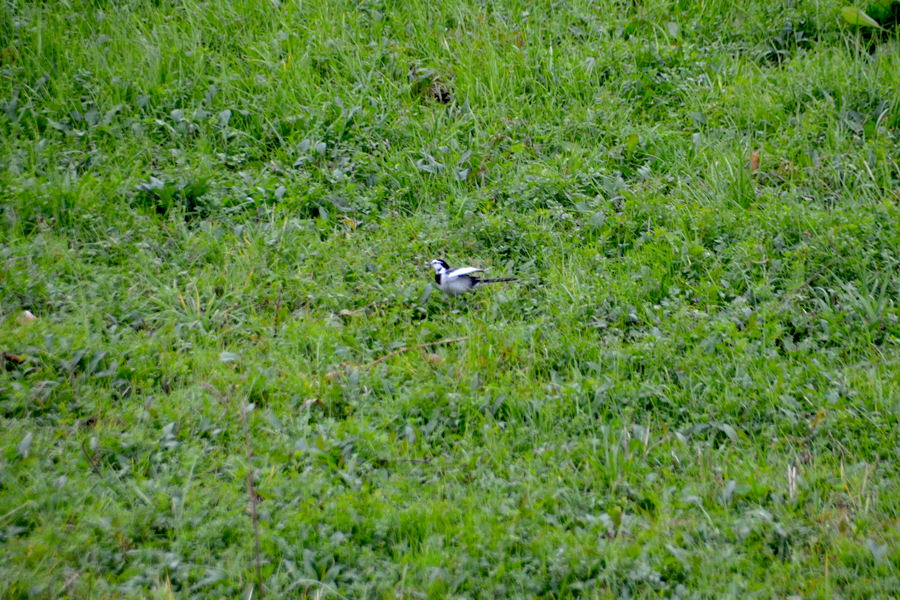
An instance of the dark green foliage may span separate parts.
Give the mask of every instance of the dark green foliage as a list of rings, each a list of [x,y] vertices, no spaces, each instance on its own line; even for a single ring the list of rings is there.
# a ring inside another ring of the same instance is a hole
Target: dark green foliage
[[[161,216],[166,216],[174,207],[180,210],[188,217],[196,216],[201,217],[209,215],[209,208],[203,201],[203,197],[209,190],[206,181],[191,181],[178,184],[171,182],[164,182],[152,176],[147,182],[139,184],[136,188],[136,203],[138,207],[152,211]]]

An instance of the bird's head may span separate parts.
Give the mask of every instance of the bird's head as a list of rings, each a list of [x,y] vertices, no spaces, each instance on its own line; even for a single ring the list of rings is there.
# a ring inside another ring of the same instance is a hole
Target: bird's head
[[[449,266],[444,260],[440,259],[435,259],[430,263],[435,272],[439,274],[448,270],[449,270]]]

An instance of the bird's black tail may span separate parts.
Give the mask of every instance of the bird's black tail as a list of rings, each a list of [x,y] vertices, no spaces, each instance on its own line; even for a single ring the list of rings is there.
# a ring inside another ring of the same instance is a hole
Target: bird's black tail
[[[478,280],[478,284],[500,283],[501,282],[517,281],[519,278],[512,277],[510,278],[484,279]]]

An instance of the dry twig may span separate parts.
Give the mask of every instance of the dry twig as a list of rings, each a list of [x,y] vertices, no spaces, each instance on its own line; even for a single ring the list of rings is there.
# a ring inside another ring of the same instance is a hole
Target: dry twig
[[[424,348],[450,344],[467,340],[468,336],[458,338],[443,340],[421,344],[413,346],[405,346],[391,352],[360,368],[370,368],[375,366],[388,359],[411,350],[415,350]]]
[[[87,440],[84,440],[81,445],[81,448],[92,469],[97,476],[102,478],[102,474],[99,469],[98,465],[95,463],[93,455],[89,453],[86,446]]]

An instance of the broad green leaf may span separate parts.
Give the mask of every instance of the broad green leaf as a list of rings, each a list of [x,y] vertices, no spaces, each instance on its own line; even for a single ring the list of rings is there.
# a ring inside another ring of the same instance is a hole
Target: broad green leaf
[[[636,133],[632,133],[627,139],[626,143],[626,147],[629,153],[633,153],[636,149],[639,143],[639,137]]]
[[[19,102],[18,96],[16,96],[6,102],[4,109],[5,114],[8,119],[12,120],[16,117],[16,112]]]
[[[623,33],[624,38],[626,39],[635,33],[639,29],[644,26],[649,24],[648,21],[642,19],[638,19],[631,22],[624,28]]]
[[[89,374],[93,374],[97,369],[101,360],[106,356],[107,352],[105,351],[100,351],[95,354],[85,370]]]
[[[730,425],[722,423],[716,426],[721,431],[726,434],[728,438],[732,441],[737,441],[737,434],[735,430]]]
[[[885,563],[885,557],[888,556],[888,552],[889,548],[887,544],[880,544],[870,538],[868,538],[863,542],[867,549],[871,552],[873,560],[877,566]]]
[[[95,126],[98,122],[99,116],[98,110],[95,105],[87,111],[84,116],[85,122],[91,127]]]
[[[614,524],[617,528],[621,526],[622,519],[623,513],[622,509],[618,506],[613,506],[609,509],[608,513]]]
[[[856,7],[843,7],[841,11],[846,21],[853,25],[880,28],[879,24],[862,10]]]
[[[226,574],[224,571],[217,569],[208,570],[208,574],[191,587],[191,591],[195,591],[213,585],[226,578]]]
[[[221,362],[228,363],[235,362],[239,360],[239,356],[235,353],[227,351],[223,351],[219,357]]]
[[[418,302],[419,305],[424,305],[434,290],[434,286],[429,282],[425,287],[422,294],[419,299]]]
[[[455,167],[452,174],[454,180],[459,181],[466,181],[471,173],[471,169],[468,167],[465,168]]]
[[[213,84],[211,84],[208,89],[206,95],[205,93],[204,101],[207,106],[211,105],[215,97],[218,93],[218,88]]]
[[[33,432],[29,432],[22,438],[19,444],[18,448],[18,452],[21,458],[25,459],[29,455],[30,449],[32,445],[33,439]]]
[[[120,112],[123,108],[123,104],[118,104],[112,108],[105,113],[101,123],[104,125],[109,125],[113,120],[118,112]]]

